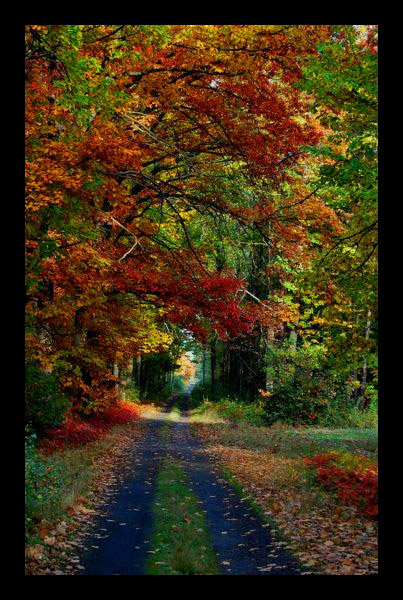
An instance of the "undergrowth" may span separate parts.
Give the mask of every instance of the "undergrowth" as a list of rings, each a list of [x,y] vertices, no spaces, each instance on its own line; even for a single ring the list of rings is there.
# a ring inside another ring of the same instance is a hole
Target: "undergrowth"
[[[348,505],[356,507],[359,511],[371,517],[378,517],[378,469],[377,464],[361,456],[352,455],[348,453],[333,451],[325,454],[317,454],[311,458],[305,458],[303,462],[313,469],[315,480],[322,485],[325,489],[336,493],[341,505]]]
[[[50,429],[47,431],[46,438],[41,441],[40,446],[45,452],[51,452],[71,446],[79,446],[99,439],[114,425],[127,423],[138,418],[138,411],[133,403],[120,401],[105,412],[87,419],[83,419],[78,416],[69,414],[60,427]]]
[[[60,518],[67,518],[66,512],[79,496],[85,497],[91,489],[98,467],[96,463],[103,453],[112,451],[121,434],[122,426],[131,427],[131,423],[137,420],[138,414],[134,404],[121,402],[100,417],[84,420],[78,417],[69,416],[60,427],[49,430],[46,438],[39,441],[36,435],[28,431],[25,442],[25,532],[27,543],[37,542],[37,526],[42,521],[52,522]]]
[[[234,424],[239,422],[251,424],[257,427],[265,425],[264,410],[260,403],[249,403],[226,398],[215,401],[206,400],[196,408],[193,412],[196,415],[202,415],[209,412],[212,412]]]

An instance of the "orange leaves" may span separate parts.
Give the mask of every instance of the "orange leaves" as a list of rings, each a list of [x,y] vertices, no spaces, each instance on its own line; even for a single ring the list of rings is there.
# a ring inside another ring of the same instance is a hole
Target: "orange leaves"
[[[30,559],[39,560],[42,558],[44,552],[43,547],[41,544],[35,544],[33,545],[28,545],[25,550],[25,554],[26,558]]]
[[[191,380],[195,378],[196,372],[196,366],[187,354],[183,354],[178,361],[180,366],[178,373],[184,377],[185,384],[187,385]]]
[[[65,154],[66,148],[60,145],[56,146],[47,142],[47,146],[39,151],[31,154],[31,159],[27,158],[26,165],[26,204],[27,210],[37,211],[42,208],[51,205],[62,205],[64,201],[64,195],[67,193],[75,194],[80,192],[83,182],[83,178],[81,174],[77,173],[73,175],[70,171],[70,156]]]
[[[321,198],[308,196],[301,144],[316,144],[322,132],[309,116],[309,100],[292,85],[301,76],[300,59],[314,52],[315,43],[329,35],[328,26],[248,26],[172,25],[161,31],[155,26],[123,26],[116,37],[111,26],[28,26],[26,76],[27,104],[27,265],[31,286],[27,313],[35,331],[29,339],[29,351],[41,360],[41,353],[63,358],[62,380],[76,400],[76,407],[102,408],[102,399],[114,396],[107,366],[135,354],[167,349],[172,339],[160,326],[163,319],[187,328],[202,340],[210,327],[222,337],[249,334],[256,323],[273,332],[284,322],[298,319],[297,307],[281,298],[253,302],[237,293],[243,283],[230,272],[214,272],[211,242],[200,242],[199,229],[212,222],[231,219],[250,226],[271,224],[270,251],[292,264],[306,265],[310,258],[306,228],[326,225],[325,242],[341,224]],[[41,328],[48,331],[46,345],[34,340]],[[286,268],[277,264],[273,268],[280,285]]]

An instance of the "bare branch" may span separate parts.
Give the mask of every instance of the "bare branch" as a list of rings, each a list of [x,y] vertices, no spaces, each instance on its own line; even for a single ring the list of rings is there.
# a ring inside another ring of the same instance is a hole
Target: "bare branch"
[[[119,262],[124,259],[127,255],[131,253],[134,248],[139,244],[137,237],[135,235],[136,239],[136,240],[132,247],[119,259]]]

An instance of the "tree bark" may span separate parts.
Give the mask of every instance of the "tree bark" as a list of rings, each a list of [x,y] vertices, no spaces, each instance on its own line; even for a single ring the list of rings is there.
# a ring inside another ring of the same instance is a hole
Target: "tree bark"
[[[136,359],[137,375],[136,380],[137,378],[136,384],[140,394],[141,375],[141,355],[138,355]]]
[[[124,399],[126,398],[126,394],[125,389],[128,384],[132,378],[132,377],[134,362],[133,358],[130,358],[125,369],[125,370],[120,372],[120,381],[122,385],[122,394]]]
[[[113,375],[118,378],[119,376],[119,369],[117,364],[115,363],[114,362],[113,369]],[[119,389],[119,385],[118,381],[115,385],[115,391],[117,392]]]
[[[296,330],[294,329],[292,329],[289,336],[290,347],[294,353],[296,350],[297,344],[297,340],[298,336]]]
[[[216,341],[214,338],[210,343],[210,347],[211,353],[210,357],[211,365],[211,380],[212,390],[215,391],[216,381]]]
[[[361,410],[364,411],[368,404],[368,399],[366,396],[367,372],[367,360],[365,356],[364,360],[362,376],[361,387]],[[371,316],[371,312],[372,311],[368,310],[367,319],[365,338],[367,340],[369,339],[371,322],[370,318]]]

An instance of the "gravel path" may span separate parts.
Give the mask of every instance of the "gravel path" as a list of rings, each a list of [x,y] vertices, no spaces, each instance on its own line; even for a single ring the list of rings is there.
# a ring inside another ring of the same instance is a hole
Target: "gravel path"
[[[283,547],[284,543],[276,540],[267,526],[246,506],[244,501],[220,475],[218,468],[204,452],[202,443],[193,435],[187,422],[185,410],[181,420],[172,424],[172,431],[168,442],[157,435],[158,431],[166,415],[162,413],[149,423],[145,438],[131,458],[126,469],[108,492],[102,512],[95,517],[92,529],[85,542],[86,549],[79,559],[84,569],[76,573],[84,575],[143,575],[149,555],[152,526],[151,514],[155,478],[161,458],[171,457],[182,465],[188,476],[195,494],[199,497],[210,529],[214,548],[221,575],[300,575],[299,565]],[[174,398],[165,409],[166,414],[170,411]]]

